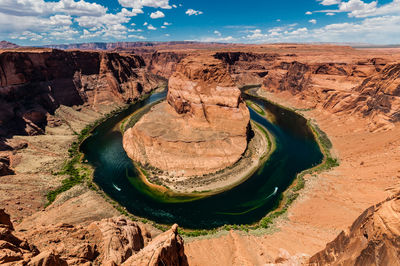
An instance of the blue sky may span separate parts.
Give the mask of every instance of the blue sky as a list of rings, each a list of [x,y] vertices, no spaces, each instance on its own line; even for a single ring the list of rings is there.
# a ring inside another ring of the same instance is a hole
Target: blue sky
[[[335,42],[385,44],[400,44],[400,0],[304,0],[279,0],[275,1],[261,0],[232,0],[228,1],[214,0],[64,0],[0,0],[0,38],[23,45],[34,45],[68,43],[131,41],[163,41],[186,40],[245,43],[304,42]]]

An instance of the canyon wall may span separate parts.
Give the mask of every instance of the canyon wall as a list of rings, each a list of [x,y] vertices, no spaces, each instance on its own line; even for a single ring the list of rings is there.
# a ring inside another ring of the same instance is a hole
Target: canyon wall
[[[9,137],[15,134],[24,135],[43,134],[45,126],[52,121],[51,117],[60,105],[73,106],[83,105],[98,111],[105,105],[128,103],[157,87],[162,80],[154,75],[148,73],[145,69],[145,64],[142,57],[135,55],[122,55],[115,53],[85,52],[76,51],[70,52],[53,50],[38,52],[0,52],[0,137]]]

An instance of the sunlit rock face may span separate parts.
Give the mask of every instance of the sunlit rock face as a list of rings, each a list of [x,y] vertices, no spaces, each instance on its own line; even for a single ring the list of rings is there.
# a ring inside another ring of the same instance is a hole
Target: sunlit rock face
[[[179,63],[175,72],[169,80],[169,89],[166,101],[155,106],[132,128],[126,131],[123,142],[124,147],[129,157],[143,165],[148,164],[178,176],[184,176],[201,175],[218,171],[227,167],[238,161],[246,149],[250,118],[249,111],[240,95],[240,91],[235,85],[227,71],[225,65],[219,60],[212,57],[205,56],[201,57],[189,57],[184,59]]]

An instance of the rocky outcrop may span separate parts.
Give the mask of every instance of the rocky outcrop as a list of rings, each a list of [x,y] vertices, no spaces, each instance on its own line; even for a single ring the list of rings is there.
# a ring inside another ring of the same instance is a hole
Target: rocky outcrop
[[[10,158],[7,156],[0,156],[0,176],[10,175],[14,174],[14,172],[10,167]]]
[[[398,265],[400,260],[400,193],[395,196],[390,198],[383,202],[369,208],[360,215],[350,228],[340,233],[337,238],[328,244],[324,250],[311,257],[309,261],[309,265]]]
[[[87,226],[76,226],[65,224],[60,224],[53,226],[40,226],[24,234],[30,241],[22,240],[13,234],[13,227],[9,216],[0,208],[0,264],[21,265],[81,265],[85,264],[96,265],[150,265],[187,265],[187,259],[184,253],[184,246],[182,238],[178,234],[176,224],[170,230],[157,236],[153,239],[146,226],[130,221],[123,217],[117,217],[94,222]],[[29,243],[36,243],[37,247]]]
[[[10,216],[6,213],[5,213],[4,209],[0,209],[0,264],[3,265],[9,264],[10,265],[14,264],[18,262],[21,264],[26,264],[32,258],[39,254],[39,253],[36,247],[20,239],[13,234],[14,229],[12,224],[10,220]]]
[[[249,128],[249,112],[240,95],[240,91],[235,85],[224,65],[221,61],[211,57],[189,57],[183,59],[170,79],[167,101],[153,107],[151,111],[142,117],[133,128],[128,129],[124,135],[123,144],[128,156],[144,165],[148,164],[177,176],[186,176],[201,175],[218,171],[236,163],[247,148],[247,135]]]
[[[131,257],[125,262],[121,265],[145,265],[152,266],[163,265],[180,266],[184,266],[188,265],[187,259],[184,253],[184,246],[183,239],[179,235],[177,230],[178,226],[174,224],[171,229],[163,233],[155,238],[151,243],[138,253]]]
[[[9,137],[15,134],[43,134],[49,118],[60,105],[72,106],[77,105],[85,105],[96,110],[101,109],[102,105],[129,103],[155,88],[161,80],[146,72],[144,60],[138,55],[121,55],[116,53],[82,52],[77,51],[67,52],[56,50],[37,52],[4,52],[0,54],[0,135]]]
[[[118,218],[112,218],[93,223],[87,229],[99,240],[97,246],[102,258],[101,259],[103,265],[119,265],[144,247],[144,237],[142,234],[141,228],[134,222],[126,220],[125,218],[120,217]]]

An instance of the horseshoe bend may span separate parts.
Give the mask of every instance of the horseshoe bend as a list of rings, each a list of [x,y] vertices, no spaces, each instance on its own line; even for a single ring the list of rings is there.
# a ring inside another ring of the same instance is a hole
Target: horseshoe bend
[[[0,63],[0,264],[11,265],[373,265],[399,265],[400,209],[399,164],[400,50],[396,47],[355,47],[326,44],[263,44],[257,45],[185,42],[95,43],[48,47],[20,47],[9,42],[0,42]]]
[[[123,142],[124,147],[129,157],[143,165],[149,165],[165,171],[180,180],[179,176],[196,176],[200,179],[205,175],[215,173],[233,165],[239,161],[246,150],[252,133],[249,110],[241,97],[241,93],[230,76],[223,62],[211,56],[186,57],[178,64],[174,73],[169,79],[168,90],[166,101],[156,105],[131,128],[124,133]],[[260,142],[265,144],[259,147],[258,156],[262,155],[267,149],[265,140]],[[235,175],[245,175],[242,171]],[[259,142],[261,134],[256,135]],[[214,189],[217,184],[213,181]],[[236,181],[237,178],[229,178]],[[192,187],[192,191],[198,189]]]

